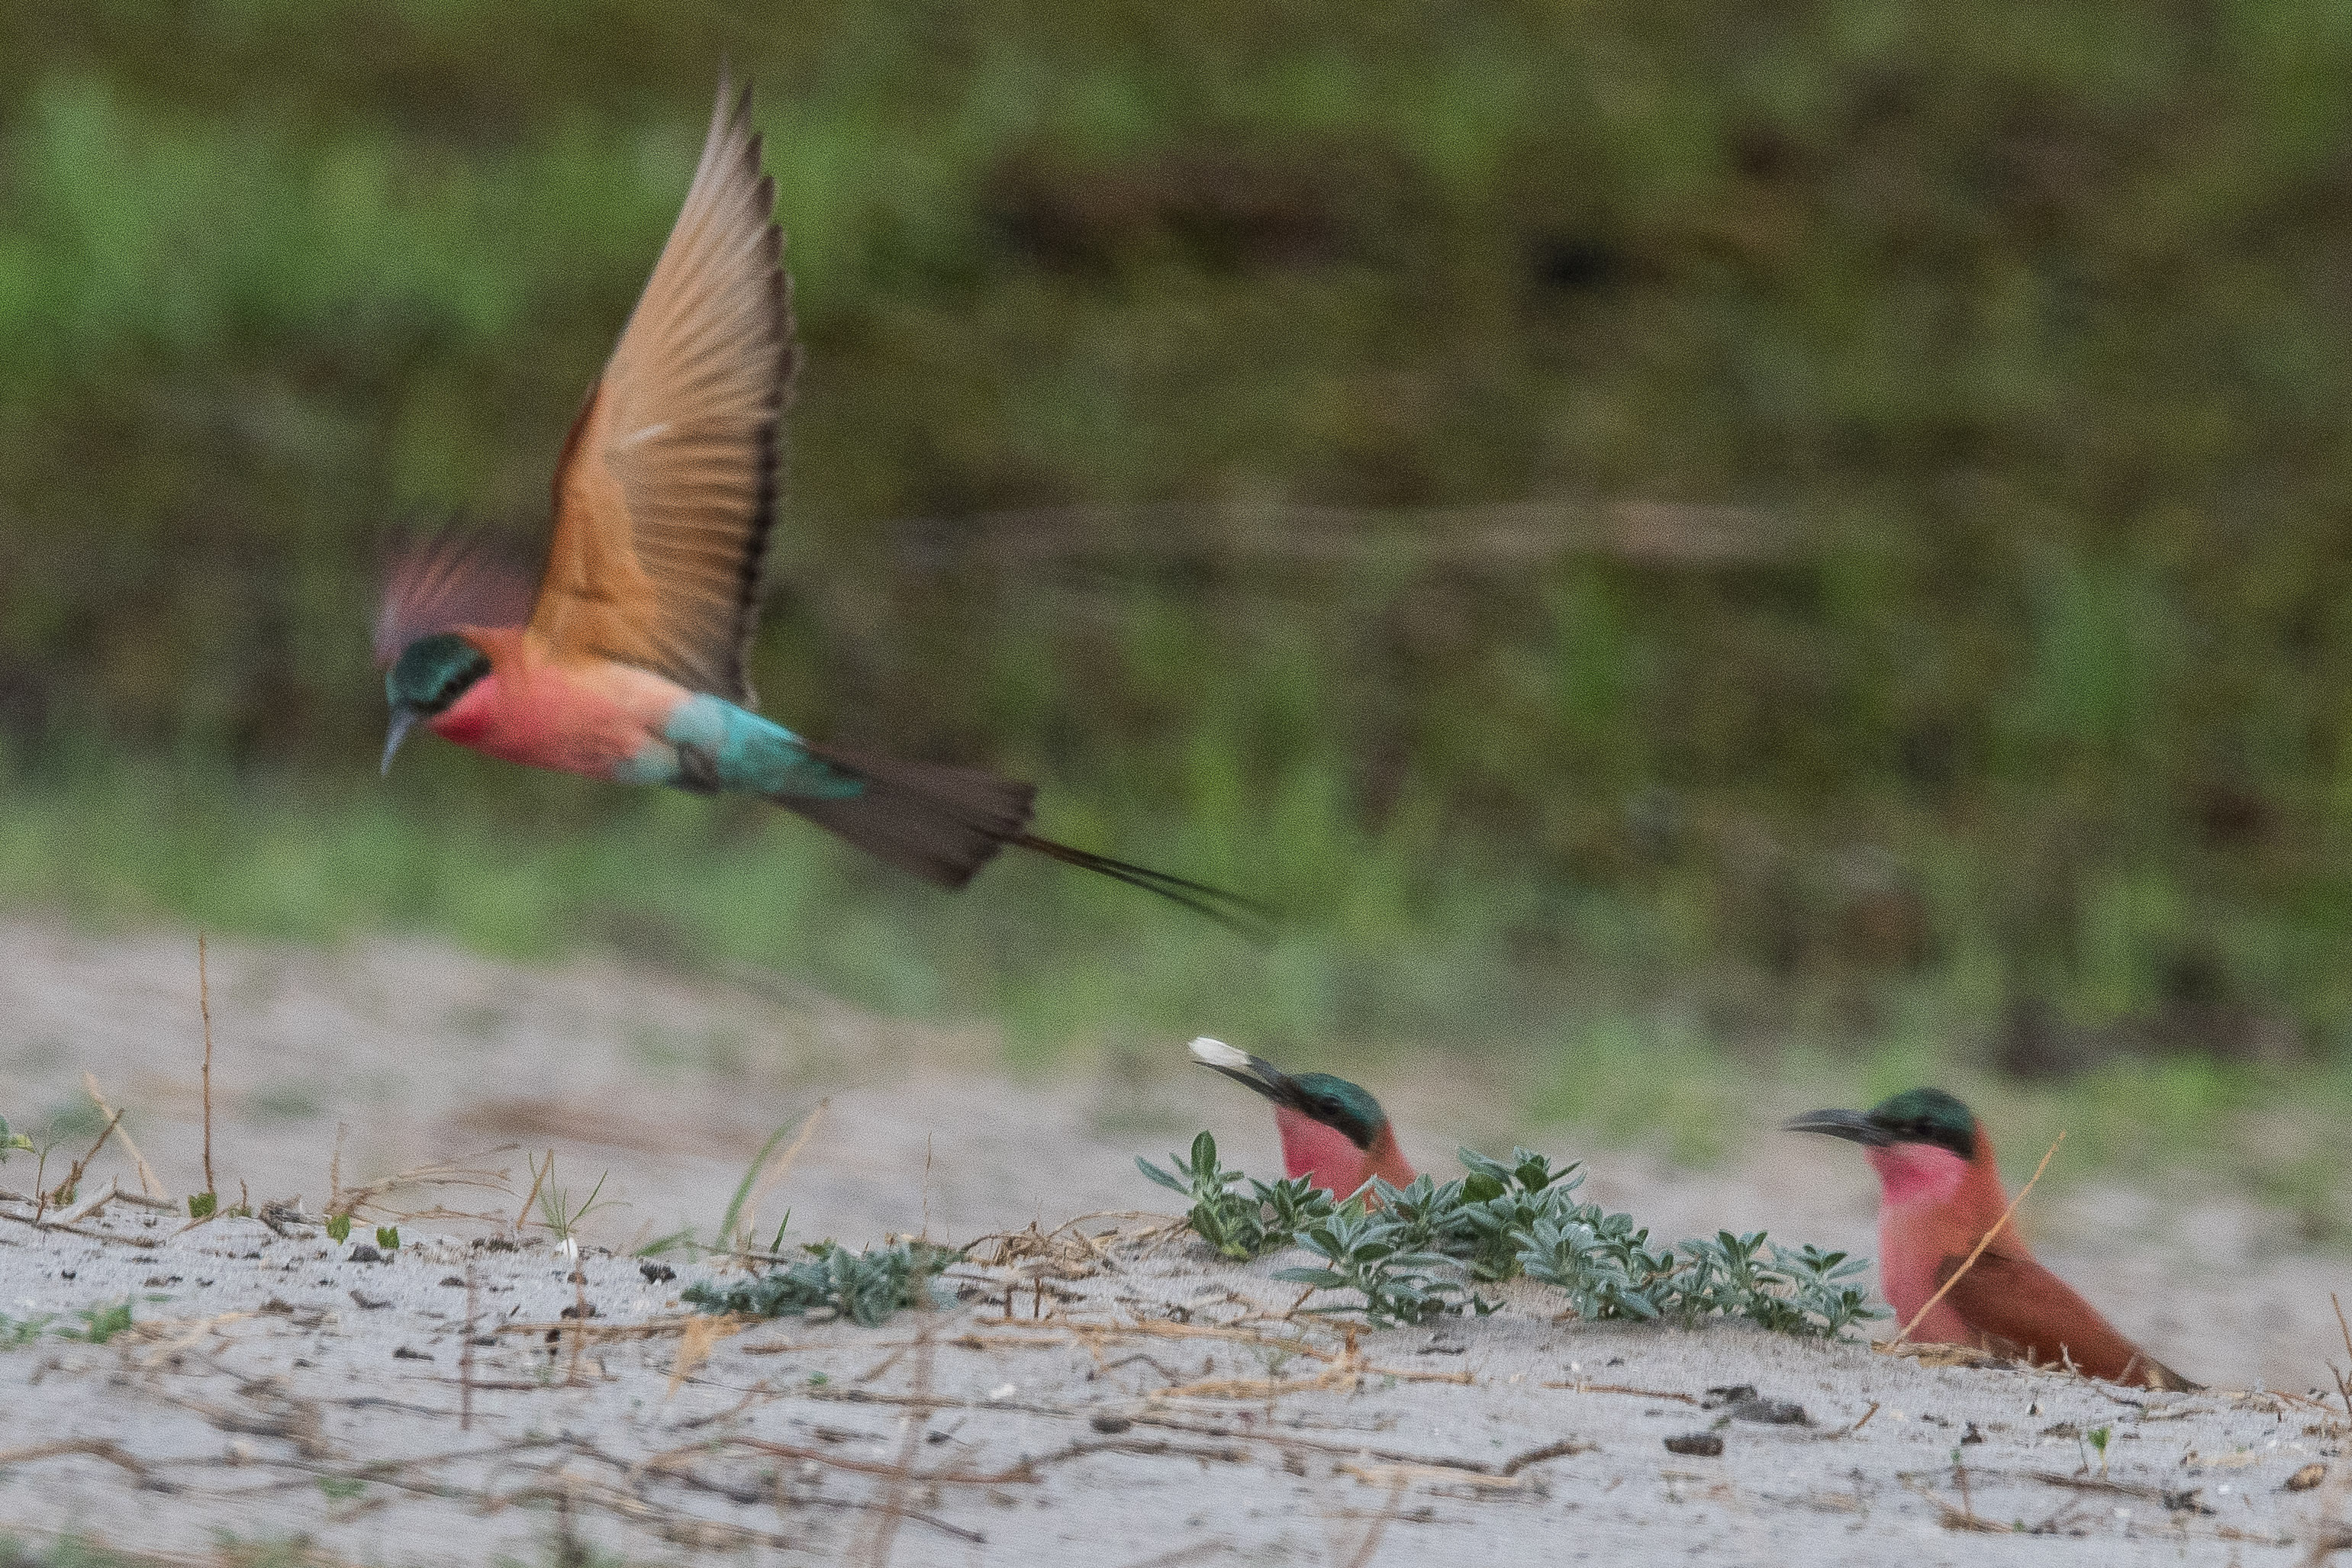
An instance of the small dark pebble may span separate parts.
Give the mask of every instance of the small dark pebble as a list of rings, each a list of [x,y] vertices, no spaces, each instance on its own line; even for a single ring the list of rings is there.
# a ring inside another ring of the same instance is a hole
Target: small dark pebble
[[[494,1347],[498,1342],[494,1334],[478,1334],[469,1343],[478,1347]]]
[[[1758,1397],[1758,1390],[1754,1385],[1742,1384],[1709,1387],[1700,1401],[1700,1408],[1712,1409],[1754,1400]]]
[[[1099,1413],[1091,1417],[1090,1425],[1097,1432],[1108,1435],[1116,1435],[1125,1433],[1132,1428],[1133,1423],[1129,1417],[1111,1413]]]
[[[599,1315],[597,1307],[593,1303],[587,1303],[583,1311],[579,1305],[566,1306],[560,1311],[559,1317],[566,1319],[592,1318]]]
[[[1967,1424],[1966,1428],[1959,1441],[1961,1445],[1980,1444],[1986,1440],[1975,1423],[1971,1421]]]
[[[354,1245],[345,1260],[357,1263],[385,1263],[390,1260],[374,1246],[362,1242]]]
[[[450,1275],[443,1278],[439,1282],[441,1286],[461,1288],[465,1287],[465,1281],[461,1276]]]
[[[1810,1425],[1809,1419],[1802,1406],[1795,1402],[1757,1396],[1736,1402],[1728,1406],[1726,1413],[1732,1419],[1769,1425]]]
[[[143,1283],[148,1288],[160,1288],[180,1283],[183,1277],[175,1275],[150,1275]]]
[[[297,1312],[293,1305],[279,1297],[272,1296],[258,1310],[261,1313],[291,1316]]]
[[[77,1270],[58,1270],[58,1277],[67,1281],[74,1281],[77,1277]]]
[[[518,1244],[512,1240],[502,1237],[490,1237],[478,1239],[473,1244],[477,1249],[497,1252],[514,1252],[520,1249]]]
[[[1720,1457],[1725,1445],[1717,1433],[1701,1432],[1664,1438],[1664,1444],[1668,1452],[1692,1457]]]
[[[676,1278],[676,1270],[666,1264],[648,1260],[640,1262],[638,1266],[641,1276],[649,1283],[672,1282]]]
[[[2214,1515],[2217,1510],[2203,1503],[2200,1497],[2201,1488],[2193,1488],[2181,1491],[2164,1490],[2159,1493],[2163,1507],[2171,1511],[2186,1511],[2200,1515]]]
[[[389,1299],[372,1297],[354,1288],[349,1293],[352,1300],[363,1310],[381,1310],[392,1306]]]
[[[935,1445],[944,1444],[951,1440],[951,1433],[940,1430],[934,1430],[926,1434],[925,1441],[929,1444]]]
[[[427,1354],[402,1344],[394,1349],[393,1354],[395,1359],[424,1361],[430,1362],[433,1358]]]
[[[2050,1426],[2042,1430],[2041,1436],[2063,1438],[2075,1438],[2081,1436],[2080,1428],[2074,1423],[2062,1421]]]

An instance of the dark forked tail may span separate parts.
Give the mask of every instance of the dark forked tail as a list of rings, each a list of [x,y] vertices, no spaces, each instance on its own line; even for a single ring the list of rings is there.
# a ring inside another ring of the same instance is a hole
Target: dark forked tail
[[[1038,837],[1029,832],[1035,787],[975,769],[893,758],[836,747],[810,744],[810,753],[862,784],[861,792],[835,800],[786,794],[772,798],[875,857],[944,888],[959,889],[1008,844],[1140,888],[1251,937],[1263,941],[1272,918],[1264,905],[1204,884]]]

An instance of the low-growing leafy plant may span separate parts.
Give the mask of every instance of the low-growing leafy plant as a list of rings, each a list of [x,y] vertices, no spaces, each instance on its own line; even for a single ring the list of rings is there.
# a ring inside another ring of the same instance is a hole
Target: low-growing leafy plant
[[[19,1151],[31,1152],[36,1146],[31,1139],[22,1134],[13,1132],[5,1117],[0,1117],[0,1162],[5,1162],[9,1153]]]
[[[1136,1154],[1136,1167],[1163,1187],[1193,1200],[1185,1218],[1203,1241],[1230,1258],[1254,1258],[1289,1246],[1289,1236],[1268,1232],[1261,1201],[1234,1189],[1249,1178],[1216,1165],[1216,1138],[1204,1132],[1192,1142],[1192,1157],[1169,1154],[1171,1174]]]
[[[53,1331],[57,1337],[96,1344],[105,1344],[116,1334],[132,1327],[132,1312],[131,1302],[126,1300],[110,1306],[78,1309],[75,1314],[82,1325],[79,1328],[61,1327]]]
[[[772,1317],[828,1313],[876,1327],[898,1309],[929,1303],[930,1281],[964,1254],[919,1240],[903,1240],[857,1252],[825,1240],[805,1247],[806,1258],[746,1283],[697,1282],[681,1293],[687,1302],[709,1312]]]
[[[326,1216],[325,1229],[330,1239],[339,1245],[348,1239],[352,1225],[352,1216],[347,1212],[335,1212]]]
[[[1359,1199],[1351,1199],[1297,1234],[1297,1244],[1323,1258],[1323,1265],[1280,1269],[1275,1278],[1326,1290],[1352,1290],[1363,1296],[1362,1305],[1308,1309],[1326,1312],[1359,1311],[1375,1326],[1420,1323],[1448,1312],[1458,1312],[1464,1286],[1429,1272],[1452,1263],[1444,1254],[1412,1248],[1414,1227],[1383,1211],[1368,1211]]]
[[[1473,1283],[1525,1276],[1563,1291],[1570,1310],[1583,1319],[1696,1322],[1713,1317],[1742,1318],[1773,1332],[1832,1338],[1884,1313],[1853,1281],[1867,1261],[1812,1247],[1784,1249],[1758,1231],[1657,1247],[1633,1218],[1574,1197],[1584,1178],[1575,1161],[1555,1168],[1544,1155],[1520,1147],[1507,1163],[1463,1148],[1465,1176],[1442,1184],[1424,1173],[1402,1188],[1375,1179],[1369,1194],[1338,1204],[1299,1177],[1269,1186],[1221,1167],[1213,1138],[1203,1132],[1172,1174],[1138,1159],[1146,1176],[1193,1200],[1187,1220],[1218,1252],[1240,1260],[1297,1245],[1321,1261],[1278,1270],[1276,1278],[1358,1295],[1360,1302],[1309,1310],[1360,1312],[1375,1326],[1421,1322],[1470,1307],[1483,1315],[1496,1307],[1446,1270],[1458,1270]]]
[[[33,1342],[52,1321],[50,1314],[34,1314],[19,1320],[0,1312],[0,1350],[18,1348]]]
[[[396,1250],[401,1244],[399,1233],[396,1226],[380,1226],[375,1228],[375,1240],[378,1248],[387,1252]]]

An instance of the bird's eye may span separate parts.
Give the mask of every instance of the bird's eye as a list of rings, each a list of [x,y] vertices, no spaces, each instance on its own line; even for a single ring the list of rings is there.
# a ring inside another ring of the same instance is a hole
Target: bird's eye
[[[1343,1108],[1336,1097],[1327,1095],[1318,1098],[1318,1108],[1328,1114],[1334,1115],[1340,1113]]]

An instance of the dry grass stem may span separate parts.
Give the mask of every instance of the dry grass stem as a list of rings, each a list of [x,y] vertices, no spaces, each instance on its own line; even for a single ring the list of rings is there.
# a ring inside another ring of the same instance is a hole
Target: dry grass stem
[[[1997,1222],[1985,1232],[1963,1263],[1915,1314],[1887,1347],[1891,1351],[1901,1347],[1907,1343],[1912,1333],[1966,1274],[2001,1230],[2008,1226],[2011,1218],[2042,1176],[2067,1134],[2063,1129],[2045,1153],[2032,1176],[2011,1201]]]
[[[118,1110],[108,1120],[101,1132],[87,1151],[72,1165],[67,1176],[47,1194],[41,1196],[43,1206],[67,1201],[68,1196],[77,1190],[88,1166],[112,1136],[123,1114]]]
[[[2347,1371],[2343,1374],[2335,1374],[2340,1394],[2346,1406],[2347,1417],[2352,1417],[2352,1322],[2348,1324],[2337,1293],[2330,1291],[2330,1301],[2339,1324],[2339,1331],[2344,1339],[2347,1354]]]
[[[821,1120],[829,1108],[830,1097],[821,1099],[803,1119],[787,1145],[755,1174],[752,1185],[743,1203],[738,1226],[739,1234],[757,1234],[756,1218],[761,1203],[790,1171],[812,1138]],[[732,1237],[723,1236],[718,1239],[722,1248],[733,1242]]]
[[[1391,1483],[1386,1503],[1380,1514],[1369,1524],[1355,1551],[1348,1560],[1347,1568],[1367,1568],[1381,1543],[1389,1528],[1400,1515],[1402,1499],[1408,1485],[1408,1478],[1400,1472]]]
[[[663,1397],[665,1402],[673,1396],[699,1366],[719,1339],[738,1332],[746,1325],[742,1321],[731,1317],[697,1314],[687,1322]]]
[[[155,1176],[126,1125],[118,1129],[117,1136],[132,1160],[143,1196],[158,1196],[165,1192],[163,1185]],[[115,1113],[103,1094],[94,1074],[85,1071],[82,1076],[84,1089],[101,1116],[115,1118]]]
[[[464,1333],[460,1352],[461,1432],[470,1431],[474,1395],[473,1372],[475,1343],[478,1334],[478,1275],[476,1264],[469,1257],[465,1273],[466,1312]]]
[[[210,1018],[205,936],[200,932],[198,944],[200,1002],[204,1051],[202,1071],[203,1124],[203,1165],[206,1194],[217,1193],[213,1163],[212,1114],[212,1072],[213,1041]]]

